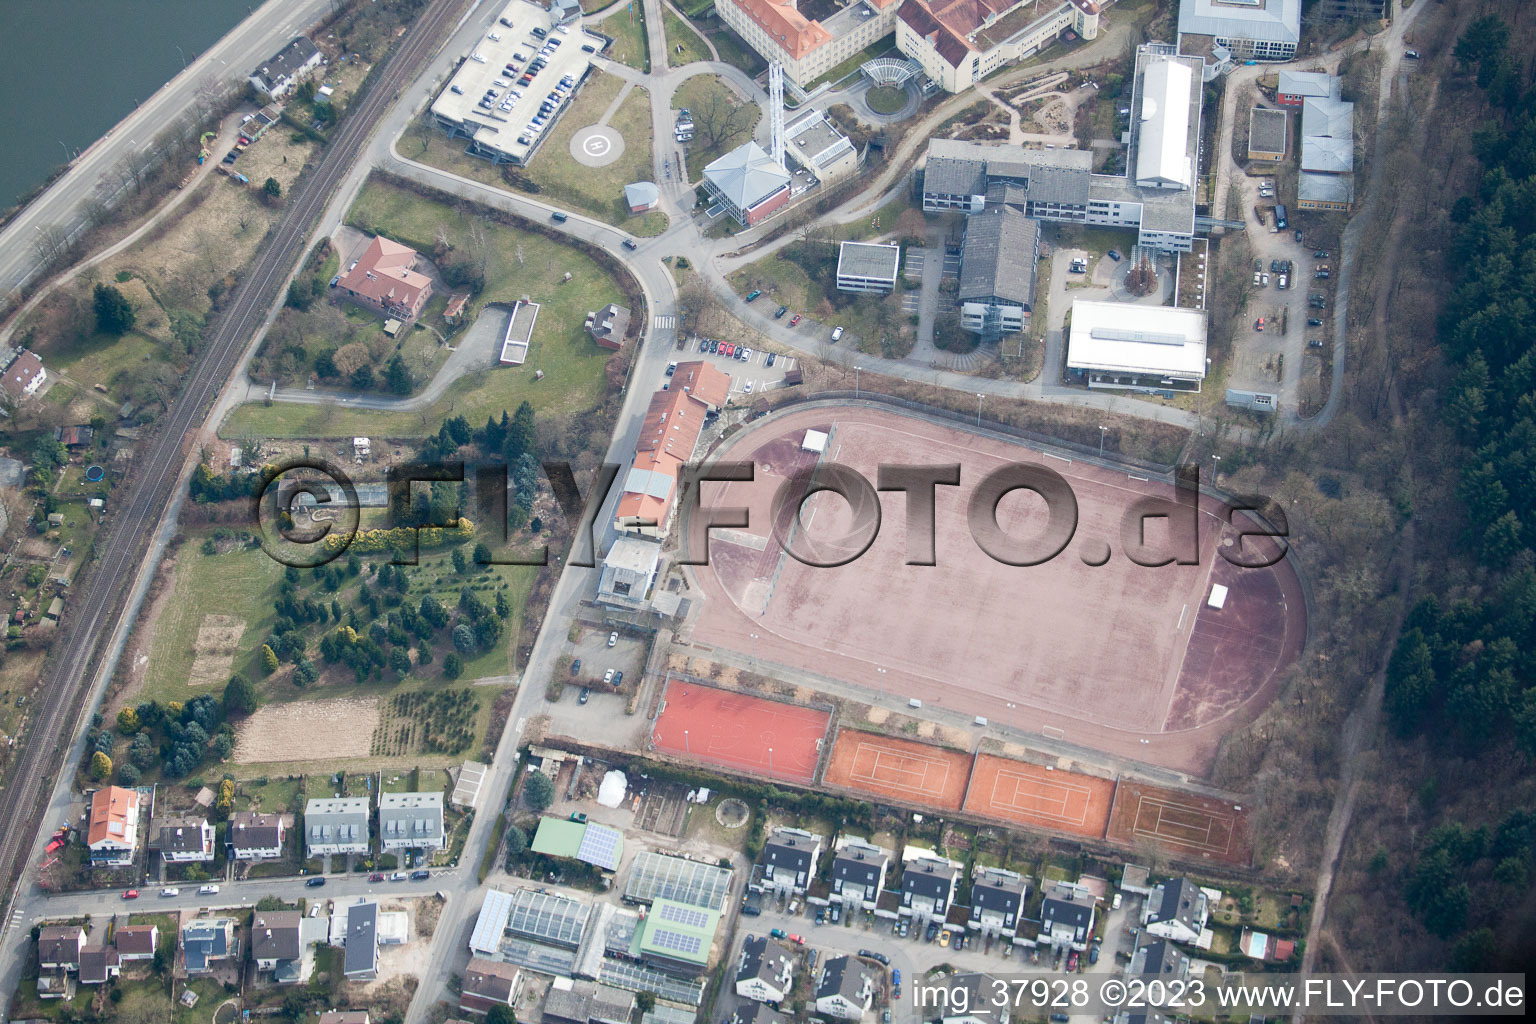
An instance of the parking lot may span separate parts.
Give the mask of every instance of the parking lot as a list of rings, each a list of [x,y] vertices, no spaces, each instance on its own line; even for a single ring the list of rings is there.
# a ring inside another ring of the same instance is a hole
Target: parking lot
[[[749,396],[765,390],[782,386],[785,374],[799,363],[796,357],[748,347],[716,339],[695,337],[687,341],[678,356],[678,361],[701,359],[707,361],[731,377],[731,396]],[[745,357],[739,355],[744,349]]]

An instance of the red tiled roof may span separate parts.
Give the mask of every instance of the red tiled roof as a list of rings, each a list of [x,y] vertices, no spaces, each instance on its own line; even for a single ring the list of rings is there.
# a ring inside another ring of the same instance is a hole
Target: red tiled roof
[[[831,41],[832,37],[818,22],[809,20],[799,13],[792,0],[730,0],[795,59],[799,59],[818,47]]]
[[[107,786],[97,791],[92,797],[88,834],[88,846],[94,847],[102,841],[110,840],[118,844],[126,845],[137,821],[139,801],[137,791],[114,786]]]
[[[430,278],[411,269],[417,254],[412,248],[377,235],[354,268],[341,278],[340,286],[377,304],[413,307],[418,296],[430,287]]]

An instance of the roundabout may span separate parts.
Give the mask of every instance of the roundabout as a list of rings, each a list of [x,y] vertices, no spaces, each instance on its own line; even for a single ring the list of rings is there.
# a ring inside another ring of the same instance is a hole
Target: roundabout
[[[618,160],[625,150],[624,139],[618,131],[606,125],[593,125],[579,129],[573,136],[569,146],[572,157],[581,165],[594,168],[606,166]]]

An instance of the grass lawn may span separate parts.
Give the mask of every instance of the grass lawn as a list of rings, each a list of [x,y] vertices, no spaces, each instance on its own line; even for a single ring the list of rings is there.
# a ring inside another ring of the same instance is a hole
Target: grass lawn
[[[608,122],[624,139],[624,152],[618,160],[601,168],[588,168],[577,163],[570,153],[570,142],[576,131],[597,123],[623,89],[624,83],[614,76],[594,73],[524,173],[541,187],[543,197],[576,208],[643,237],[662,233],[669,223],[665,214],[655,211],[637,216],[631,215],[623,198],[623,187],[632,182],[648,180],[653,176],[651,122],[648,91],[633,87]]]
[[[896,52],[893,42],[887,37],[883,37],[865,49],[845,60],[807,85],[804,91],[811,92],[823,82],[836,82],[857,70],[863,63],[883,55]]]
[[[718,75],[699,75],[689,79],[674,92],[672,105],[677,111],[686,108],[694,112],[695,121],[701,116],[700,111],[708,109],[715,97],[723,96],[724,101],[734,107],[742,106],[745,102]],[[687,148],[689,181],[697,181],[702,178],[703,168],[725,153],[751,139],[753,130],[763,114],[757,104],[752,104],[749,118],[743,131],[719,145],[705,147],[701,134],[699,140]]]
[[[98,384],[106,388],[113,397],[119,399],[126,397],[118,388],[116,382],[125,371],[148,362],[162,361],[162,349],[156,341],[137,331],[120,337],[94,333],[73,349],[70,359],[59,363],[59,369],[66,376],[88,388],[93,388]]]
[[[422,768],[414,771],[403,771],[393,774],[385,773],[382,785],[382,791],[388,793],[411,792],[442,792],[447,788],[448,774],[446,770],[439,768]]]
[[[639,4],[632,4],[632,14],[614,13],[593,27],[596,31],[611,38],[613,42],[605,53],[607,57],[645,72],[650,72],[648,40],[643,11]]]
[[[901,109],[906,103],[907,95],[904,89],[886,86],[870,89],[865,98],[871,109],[880,114],[893,114]]]
[[[199,631],[206,614],[217,614],[243,620],[245,627],[237,645],[231,672],[244,672],[253,680],[261,679],[262,672],[252,670],[251,655],[267,637],[274,617],[273,595],[285,568],[260,549],[247,549],[209,556],[202,553],[200,541],[190,540],[178,551],[172,592],[153,624],[149,658],[144,667],[144,687],[139,699],[183,700],[206,693],[221,696],[228,672],[202,686],[189,683]]]
[[[697,32],[665,7],[663,7],[664,27],[667,45],[668,63],[670,67],[679,67],[687,64],[711,59],[711,54]]]
[[[264,777],[239,783],[236,795],[236,809],[259,811],[265,813],[282,812],[295,813],[301,810],[305,798],[302,779],[297,776],[290,777],[285,775]]]
[[[526,294],[542,304],[528,362],[524,366],[468,375],[455,382],[433,406],[417,412],[346,409],[333,405],[315,406],[249,403],[235,409],[220,429],[224,437],[344,437],[369,434],[398,437],[429,435],[448,415],[463,415],[474,425],[528,400],[539,415],[579,412],[599,404],[605,388],[605,367],[611,354],[597,346],[583,330],[586,313],[608,302],[626,301],[616,281],[592,258],[549,236],[477,218],[490,242],[485,289],[475,298],[472,313],[489,301],[513,301]],[[369,182],[349,215],[349,222],[426,249],[441,225],[455,238],[465,237],[472,217],[464,211],[379,182]],[[535,368],[544,372],[544,379],[535,381]]]
[[[226,1000],[233,998],[224,988],[221,983],[208,978],[196,978],[176,985],[177,1001],[173,1004],[172,1024],[209,1024],[217,1007]],[[197,993],[199,998],[196,1006],[189,1008],[180,1001],[181,992],[189,988]]]
[[[744,45],[736,35],[721,23],[718,27],[705,33],[708,39],[714,46],[721,61],[737,67],[753,78],[767,70],[767,64],[756,52]]]

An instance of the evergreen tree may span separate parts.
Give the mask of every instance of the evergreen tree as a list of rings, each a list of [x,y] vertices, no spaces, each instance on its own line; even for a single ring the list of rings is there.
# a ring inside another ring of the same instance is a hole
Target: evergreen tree
[[[135,311],[124,295],[114,286],[98,283],[93,290],[93,303],[98,331],[119,337],[132,329],[136,321]]]

